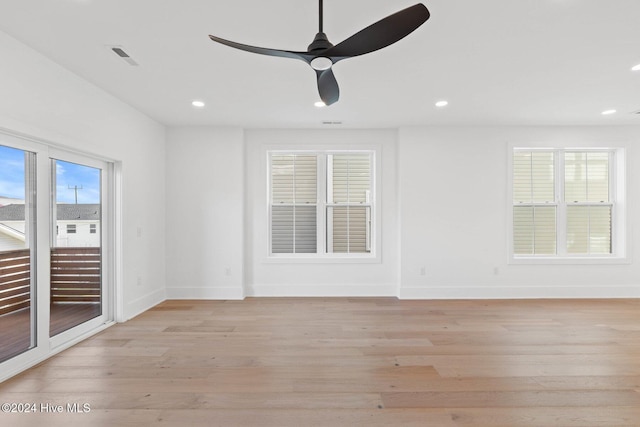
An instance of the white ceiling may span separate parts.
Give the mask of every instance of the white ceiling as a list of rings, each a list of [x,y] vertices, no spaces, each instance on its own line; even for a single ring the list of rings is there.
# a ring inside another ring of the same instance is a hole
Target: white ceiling
[[[211,42],[208,33],[245,44],[289,50],[305,50],[317,31],[317,0],[1,0],[0,5],[0,29],[165,125],[205,125],[255,127],[322,127],[322,121],[341,121],[344,127],[392,127],[418,125],[573,125],[640,124],[640,116],[632,113],[640,108],[640,73],[630,69],[640,62],[640,0],[423,0],[432,17],[410,36],[385,49],[338,63],[333,69],[341,89],[341,101],[327,108],[313,107],[318,98],[314,72],[304,62],[247,53]],[[324,30],[334,44],[394,12],[414,4],[418,0],[324,0]],[[120,44],[140,65],[130,67],[106,47]],[[206,108],[198,110],[190,106],[193,99],[205,100]],[[448,106],[439,110],[433,104],[442,98],[450,101]],[[617,109],[616,115],[602,116],[602,110]]]

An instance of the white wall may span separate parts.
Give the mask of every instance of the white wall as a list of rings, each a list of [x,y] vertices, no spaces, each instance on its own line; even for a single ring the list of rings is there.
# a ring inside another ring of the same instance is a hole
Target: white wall
[[[403,128],[398,132],[391,130],[252,130],[201,128],[178,128],[169,130],[167,156],[167,266],[168,296],[172,298],[241,298],[247,296],[352,296],[395,295],[405,298],[640,297],[640,264],[634,250],[640,243],[640,231],[633,223],[640,213],[638,195],[640,152],[636,147],[640,129],[632,127],[504,127],[448,128]],[[625,148],[627,157],[628,229],[628,262],[611,265],[514,265],[508,261],[507,223],[510,199],[507,190],[509,143],[524,145],[554,145],[611,146]],[[372,144],[381,147],[382,169],[381,261],[369,264],[278,261],[268,260],[267,150],[277,148],[361,148]]]
[[[165,274],[158,260],[164,259],[165,207],[165,134],[164,127],[83,79],[65,69],[0,31],[0,94],[0,128],[43,140],[58,146],[119,162],[122,170],[122,201],[123,295],[123,318],[129,318],[163,300],[165,296]]]
[[[535,128],[515,127],[487,128],[409,128],[400,130],[399,147],[399,189],[401,201],[401,297],[408,298],[611,297],[640,296],[640,265],[634,250],[640,243],[640,230],[633,224],[639,216],[638,191],[640,156],[640,127],[559,127]],[[629,257],[627,263],[615,265],[513,265],[508,262],[507,219],[510,197],[507,193],[509,143],[542,146],[547,145],[610,146],[626,148],[627,159],[628,229]]]
[[[169,298],[201,298],[240,299],[244,297],[243,287],[244,277],[244,151],[243,132],[239,129],[202,128],[171,128],[167,134],[167,209],[166,252],[167,294]]]

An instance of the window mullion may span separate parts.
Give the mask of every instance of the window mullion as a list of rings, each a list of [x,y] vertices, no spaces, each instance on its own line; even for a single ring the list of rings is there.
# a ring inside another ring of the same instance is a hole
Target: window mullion
[[[292,190],[293,208],[292,237],[293,235],[292,241],[293,253],[297,253],[296,242],[296,213],[297,209],[296,186],[297,177],[296,168],[296,156],[293,156],[293,175]]]
[[[586,247],[587,251],[587,255],[591,255],[591,244],[592,240],[591,233],[591,214],[590,201],[591,203],[589,188],[589,178],[590,180],[589,171],[589,152],[585,152],[585,187],[587,206],[587,245]]]
[[[347,169],[346,184],[347,204],[346,222],[347,244],[347,253],[351,252],[351,240],[350,213],[350,203],[351,199],[350,194],[350,180],[351,176],[350,169],[350,160],[351,159],[347,158]]]
[[[331,164],[326,155],[317,155],[317,166],[316,183],[317,189],[316,214],[317,220],[316,224],[317,254],[326,254],[333,240],[329,237],[331,221],[327,213],[327,205],[328,197],[330,197],[331,175],[328,170]]]

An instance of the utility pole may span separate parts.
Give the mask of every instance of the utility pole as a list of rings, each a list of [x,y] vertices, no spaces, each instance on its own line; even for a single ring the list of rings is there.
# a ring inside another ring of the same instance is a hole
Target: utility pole
[[[83,188],[82,184],[79,188],[76,184],[74,187],[68,186],[68,189],[73,189],[75,193],[75,204],[78,204],[78,190],[82,190]]]

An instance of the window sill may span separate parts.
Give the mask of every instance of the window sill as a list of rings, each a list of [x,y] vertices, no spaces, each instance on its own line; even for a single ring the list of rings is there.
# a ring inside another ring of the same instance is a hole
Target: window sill
[[[619,265],[630,264],[630,260],[626,257],[616,257],[612,256],[606,257],[599,257],[595,256],[591,257],[544,257],[512,257],[509,261],[509,265]]]
[[[263,262],[267,264],[369,264],[380,263],[381,261],[379,256],[369,254],[365,255],[348,255],[342,256],[333,254],[320,256],[315,254],[305,255],[271,255],[266,257]]]

